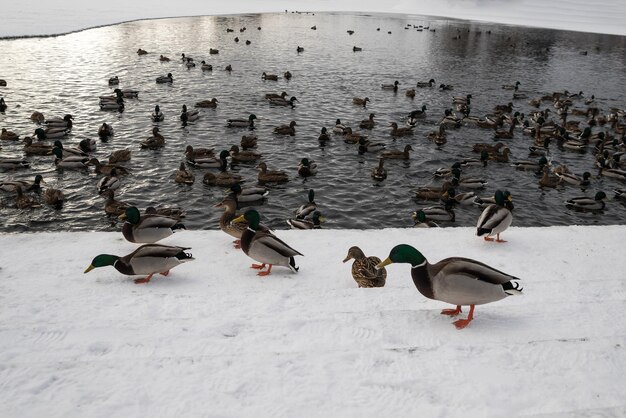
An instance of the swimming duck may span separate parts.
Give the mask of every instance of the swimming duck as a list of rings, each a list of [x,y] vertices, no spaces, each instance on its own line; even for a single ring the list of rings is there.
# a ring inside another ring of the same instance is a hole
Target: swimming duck
[[[97,143],[95,139],[91,139],[85,138],[80,141],[78,147],[76,148],[86,154],[94,153],[97,149]]]
[[[123,162],[130,161],[131,157],[131,151],[128,149],[122,149],[120,150],[116,150],[111,153],[108,157],[108,163],[110,164],[114,164],[119,162]]]
[[[187,247],[172,246],[157,244],[146,244],[141,246],[131,253],[125,256],[121,257],[115,255],[101,254],[95,257],[87,268],[83,273],[87,273],[95,268],[108,266],[112,266],[121,273],[127,275],[147,275],[147,277],[133,280],[135,284],[148,283],[154,274],[158,273],[162,275],[167,276],[170,270],[175,267],[186,262],[194,260],[191,254],[185,251],[191,249]]]
[[[15,193],[18,186],[24,191],[36,191],[41,189],[40,183],[46,183],[43,179],[42,175],[37,174],[34,179],[34,182],[31,182],[23,180],[10,180],[0,181],[0,189],[6,192]]]
[[[354,144],[359,143],[363,140],[367,140],[367,136],[360,133],[359,132],[353,133],[351,128],[349,127],[344,127],[343,139],[345,143]]]
[[[450,182],[445,182],[439,187],[432,187],[426,186],[420,187],[414,191],[416,198],[420,199],[424,199],[435,200],[441,199],[442,195],[452,186]]]
[[[15,141],[19,139],[19,135],[13,132],[14,131],[9,131],[5,128],[2,128],[0,135],[0,140],[8,140]]]
[[[104,209],[106,214],[110,216],[119,216],[125,213],[126,209],[131,206],[124,202],[119,201],[115,200],[114,195],[114,190],[108,190],[104,192],[100,195],[106,199]]]
[[[268,74],[265,72],[262,73],[262,78],[263,80],[278,81],[278,75],[274,74]]]
[[[21,186],[17,186],[15,189],[16,195],[17,193],[16,200],[16,207],[19,209],[27,209],[41,207],[40,203],[34,199],[26,195],[24,195]]]
[[[240,142],[240,146],[245,150],[246,149],[253,148],[257,146],[257,139],[256,135],[248,135],[250,136],[243,135]]]
[[[509,90],[517,90],[520,84],[522,84],[518,81],[515,81],[517,82],[513,85],[502,85],[502,89]]]
[[[388,159],[399,159],[408,160],[410,156],[408,153],[414,149],[410,145],[406,145],[403,151],[394,149],[382,151],[380,155],[379,154],[379,158]]]
[[[56,147],[62,150],[63,151],[63,155],[67,157],[87,157],[88,153],[83,150],[82,148],[78,147],[64,147],[63,143],[59,140],[55,140],[53,144],[55,148]]]
[[[565,203],[568,208],[573,209],[584,212],[591,211],[600,211],[605,208],[605,204],[604,200],[607,197],[605,193],[600,191],[595,194],[594,198],[585,197],[577,197],[567,200]]]
[[[497,190],[494,195],[495,203],[489,205],[484,209],[477,222],[477,236],[483,236],[485,241],[494,241],[493,235],[496,235],[495,242],[507,242],[500,239],[499,235],[509,227],[512,221],[512,212],[513,206],[511,202],[512,200],[510,193]]]
[[[90,158],[87,164],[94,166],[95,170],[94,170],[96,174],[100,174],[111,175],[112,171],[115,170],[117,175],[126,175],[130,173],[129,169],[121,165],[116,164],[112,163],[106,164],[101,163],[97,158]]]
[[[288,94],[284,91],[280,94],[274,93],[266,93],[264,97],[265,97],[266,100],[281,98],[281,99],[285,99]]]
[[[67,114],[62,117],[64,118],[58,117],[54,117],[46,120],[45,123],[49,128],[63,128],[67,130],[71,130],[73,126],[73,117],[71,114]]]
[[[424,214],[427,220],[438,221],[446,221],[455,222],[455,213],[451,205],[439,205],[437,206],[433,206],[422,208],[421,210]],[[412,214],[414,221],[418,215],[417,216],[417,211]]]
[[[443,84],[440,84],[439,89],[442,91],[452,90],[454,89],[453,85],[445,84],[441,83]]]
[[[437,223],[431,220],[427,219],[426,215],[422,210],[418,210],[412,214],[413,219],[414,223],[413,227],[420,228],[438,228],[439,226]]]
[[[187,145],[185,151],[185,157],[190,160],[193,160],[199,158],[214,158],[214,148],[195,148],[191,145]]]
[[[0,86],[4,87],[8,85],[7,84],[6,80],[2,79],[0,79]]]
[[[340,119],[337,119],[334,127],[333,128],[333,133],[343,135],[345,132],[347,127],[346,126],[342,124]]]
[[[137,90],[126,89],[122,89],[122,94],[124,98],[138,98],[139,91]]]
[[[590,185],[590,181],[591,173],[589,172],[584,172],[582,178],[572,173],[568,172],[554,172],[559,178],[559,183],[567,183],[578,186],[585,187]]]
[[[387,178],[387,171],[384,167],[384,160],[386,159],[379,157],[379,163],[377,167],[373,168],[372,173],[371,175],[374,180],[381,181]]]
[[[185,64],[188,69],[195,68],[196,65],[194,61],[193,63],[193,60],[189,60],[191,61],[187,61]]]
[[[494,138],[499,139],[510,139],[514,137],[514,130],[517,123],[517,119],[513,119],[513,120],[509,128],[509,130],[498,130],[496,125],[495,127],[494,125]]]
[[[626,200],[626,189],[616,189],[614,190],[615,194],[615,199]]]
[[[46,128],[45,130],[42,128],[37,128],[34,133],[38,140],[43,141],[43,140],[60,138],[67,135],[68,131],[64,128]]]
[[[248,227],[244,231],[241,238],[241,247],[245,254],[262,264],[254,264],[250,267],[260,270],[269,265],[268,271],[259,271],[258,276],[266,276],[270,274],[274,265],[289,267],[294,273],[299,270],[295,263],[294,257],[302,254],[288,245],[273,234],[268,230],[263,230],[259,228],[260,220],[260,214],[255,210],[251,209],[232,221],[236,223],[244,221],[248,221]]]
[[[359,127],[362,129],[373,129],[376,123],[374,120],[375,115],[374,113],[370,113],[369,118],[361,121]]]
[[[381,87],[384,90],[392,90],[395,92],[397,92],[399,83],[397,80],[392,84],[382,84]]]
[[[45,143],[37,142],[33,142],[32,137],[24,137],[24,147],[23,147],[25,155],[50,155],[53,147]]]
[[[212,100],[204,100],[196,103],[195,105],[196,107],[205,108],[216,108],[217,106],[218,100],[215,98],[210,99]]]
[[[395,122],[391,122],[390,125],[392,128],[391,132],[391,136],[397,137],[413,135],[413,126],[399,128],[397,123]]]
[[[310,220],[302,218],[289,219],[286,221],[288,225],[290,225],[292,229],[298,229],[302,230],[313,229],[321,229],[321,225],[325,220],[322,215],[319,211],[315,211],[312,216]]]
[[[407,124],[411,126],[416,124],[418,120],[418,119],[422,119],[426,117],[426,109],[427,111],[426,105],[422,105],[422,109],[415,110],[409,113],[407,120]]]
[[[283,183],[289,181],[288,176],[284,171],[274,170],[268,172],[266,163],[262,162],[256,168],[260,170],[258,174],[258,180],[260,184],[267,183]]]
[[[156,105],[153,112],[152,111],[151,117],[153,122],[160,122],[164,120],[164,114],[161,112],[160,107],[159,105]]]
[[[159,132],[159,127],[154,127],[152,131],[153,136],[141,141],[140,146],[142,148],[152,149],[152,150],[160,148],[165,145],[165,140],[163,136]]]
[[[173,82],[173,77],[171,73],[169,73],[165,76],[160,76],[156,78],[156,83],[160,84],[171,83]]]
[[[65,157],[62,149],[55,146],[52,151],[52,153],[55,157],[54,163],[56,167],[60,168],[77,169],[81,169],[88,168],[89,162],[89,158],[85,156],[86,157],[76,156],[71,156]]]
[[[218,168],[222,170],[222,171],[226,171],[227,167],[227,159],[230,155],[229,151],[225,150],[222,150],[217,158],[212,157],[192,158],[187,157],[187,163],[193,167],[202,168]]]
[[[297,125],[296,121],[291,121],[289,125],[282,125],[275,128],[273,132],[276,134],[283,135],[287,135],[294,136],[295,134],[295,126]]]
[[[453,178],[452,179],[452,185],[457,187],[475,189],[481,189],[485,187],[488,183],[482,179],[470,178],[465,177],[460,179],[461,170],[455,167],[452,171]]]
[[[176,172],[174,181],[177,183],[182,184],[186,184],[190,185],[194,183],[195,179],[195,176],[191,172],[187,170],[184,162],[181,162],[179,168]]]
[[[185,124],[188,122],[192,122],[196,121],[199,117],[200,115],[198,110],[194,110],[188,111],[186,105],[182,105],[182,112],[180,116],[181,121]]]
[[[283,75],[286,80],[290,80],[292,77],[292,73],[289,71],[285,71]]]
[[[434,85],[435,81],[435,80],[431,78],[428,82],[422,82],[418,81],[416,85],[416,87],[422,88],[427,87],[431,87]]]
[[[160,55],[159,61],[160,60],[162,62],[169,62],[171,59],[163,55]]]
[[[298,174],[302,177],[308,177],[317,174],[317,164],[311,160],[307,158],[302,158],[298,167]]]
[[[181,229],[185,229],[185,226],[177,219],[159,215],[146,214],[142,216],[136,207],[132,206],[127,208],[124,214],[119,216],[119,219],[124,219],[125,221],[122,227],[123,236],[130,242],[137,243],[154,243],[171,235],[175,232]]]
[[[367,257],[359,247],[353,246],[348,250],[348,254],[343,261],[344,263],[352,259],[354,260],[351,270],[352,276],[359,288],[365,288],[382,287],[385,285],[387,273],[385,268],[376,269],[376,266],[381,262],[380,258],[373,256]]]
[[[202,61],[201,62],[201,67],[202,71],[212,71],[212,69],[213,69],[211,64],[207,64],[204,60]]]
[[[556,188],[558,184],[560,184],[559,178],[557,177],[553,177],[550,172],[550,170],[548,166],[544,166],[542,170],[542,176],[539,181],[539,186],[543,188]]]
[[[547,165],[548,161],[546,157],[541,157],[537,162],[531,161],[520,161],[513,164],[514,167],[518,170],[529,171],[533,171],[537,172],[543,169],[543,166]]]
[[[44,122],[45,120],[43,113],[36,111],[34,111],[31,115],[30,119],[34,122],[40,124]]]
[[[428,134],[428,138],[436,144],[438,145],[442,145],[446,143],[447,142],[447,138],[446,129],[444,124],[440,124],[438,130],[436,131],[431,132]]]
[[[279,97],[269,98],[268,100],[270,105],[281,106],[291,106],[291,108],[295,108],[295,102],[299,100],[294,96],[293,96],[288,100],[285,98]]]
[[[456,305],[456,309],[445,309],[441,313],[445,315],[455,316],[462,312],[461,305],[470,305],[470,310],[467,318],[458,320],[453,323],[457,329],[464,329],[473,319],[475,305],[479,305],[496,301],[512,295],[521,294],[522,290],[517,282],[521,279],[495,269],[481,262],[472,259],[459,257],[447,258],[435,264],[430,264],[421,252],[409,245],[403,244],[394,247],[391,251],[388,258],[375,267],[381,268],[393,263],[408,263],[412,265],[411,273],[415,286],[421,294],[430,299],[438,300]]]
[[[100,180],[97,185],[98,194],[102,194],[107,190],[117,190],[120,186],[120,181],[117,175],[116,169],[112,168],[109,174],[102,178]]]
[[[254,114],[250,114],[248,118],[249,119],[228,119],[227,122],[227,126],[230,127],[247,127],[250,129],[254,129],[254,120],[258,118]]]
[[[29,168],[30,164],[27,160],[17,157],[0,157],[0,169],[7,170],[12,170],[24,168]]]
[[[358,150],[359,154],[363,154],[368,152],[373,153],[379,152],[379,151],[383,150],[386,146],[383,142],[372,142],[364,138],[366,137],[360,137],[358,143],[359,145]]]
[[[322,127],[321,130],[318,140],[319,142],[324,143],[330,140],[331,139],[327,132],[327,131],[326,127]]]
[[[251,151],[241,151],[237,145],[233,145],[230,150],[230,155],[233,162],[248,162],[255,161],[263,156],[259,153]]]
[[[258,202],[262,200],[269,194],[269,190],[264,187],[248,187],[242,188],[240,184],[235,184],[230,187],[230,191],[234,194],[238,202],[241,203]]]
[[[363,98],[354,97],[352,101],[353,103],[353,104],[361,106],[366,107],[367,102],[371,100],[367,97]]]
[[[105,100],[101,100],[100,105],[99,105],[101,110],[110,111],[108,110],[123,112],[125,108],[125,104],[123,99],[124,98],[120,97],[113,101]],[[120,93],[121,95],[121,90]]]
[[[294,211],[297,219],[303,219],[318,209],[314,200],[315,196],[314,189],[309,189],[308,194],[308,202],[302,205]]]
[[[148,52],[147,51],[140,48],[137,50],[137,54],[140,55],[146,55]]]
[[[118,85],[119,83],[119,78],[118,76],[114,76],[109,78],[108,83],[110,85]]]
[[[210,186],[229,187],[237,185],[243,181],[242,177],[225,171],[222,171],[216,175],[210,172],[205,173],[203,177],[203,183]]]
[[[101,138],[107,138],[113,135],[113,129],[109,124],[105,123],[104,123],[99,127],[98,132],[98,136]]]
[[[62,190],[53,188],[46,188],[42,195],[43,200],[49,205],[55,208],[60,209],[62,206],[65,199],[65,196]]]

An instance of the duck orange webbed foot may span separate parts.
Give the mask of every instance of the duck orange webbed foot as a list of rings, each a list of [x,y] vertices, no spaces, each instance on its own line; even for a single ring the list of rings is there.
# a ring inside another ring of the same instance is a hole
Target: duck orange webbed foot
[[[485,236],[484,239],[486,241],[494,241],[494,238],[491,238],[487,236]]]
[[[241,240],[235,240],[234,242],[233,240],[234,248],[237,249],[241,249]]]
[[[256,269],[260,269],[259,270],[264,268],[265,266],[264,262],[263,264],[252,264],[250,268]]]
[[[442,315],[455,316],[462,312],[461,306],[459,305],[457,305],[456,309],[445,309],[441,311],[441,313]]]
[[[268,270],[264,271],[260,271],[260,272],[256,274],[259,276],[267,276],[271,274],[272,265],[270,263]],[[265,265],[264,263],[263,266]]]
[[[457,329],[463,329],[469,325],[469,324],[473,319],[473,313],[475,305],[470,305],[470,311],[467,318],[465,319],[460,319],[453,322],[453,323]]]
[[[152,278],[153,274],[151,274],[144,278],[136,279],[134,281],[135,284],[141,284],[150,282],[151,278]]]

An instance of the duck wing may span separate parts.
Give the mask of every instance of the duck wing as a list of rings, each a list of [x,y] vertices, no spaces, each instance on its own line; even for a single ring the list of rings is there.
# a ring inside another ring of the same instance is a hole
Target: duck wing
[[[299,252],[291,247],[283,241],[268,231],[263,231],[257,230],[252,244],[256,244],[255,247],[259,248],[263,248],[266,250],[259,250],[262,251],[267,251],[277,253],[285,257],[292,257],[296,255],[304,255]]]
[[[149,215],[142,217],[141,221],[134,227],[137,229],[162,228],[170,228],[177,224],[179,221],[176,219],[168,217],[155,215]]]

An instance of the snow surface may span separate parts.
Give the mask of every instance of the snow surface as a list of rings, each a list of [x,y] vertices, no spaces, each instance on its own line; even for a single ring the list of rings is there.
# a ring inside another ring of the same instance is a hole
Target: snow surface
[[[626,416],[626,329],[623,316],[626,306],[623,242],[626,226],[576,227],[511,228],[503,234],[507,244],[488,243],[475,236],[473,228],[357,230],[277,231],[277,235],[306,255],[298,258],[299,274],[277,266],[270,277],[260,278],[249,267],[251,259],[231,246],[231,237],[220,231],[182,231],[161,242],[190,247],[195,260],[173,269],[168,277],[156,276],[150,284],[139,285],[109,266],[82,274],[95,255],[102,253],[125,255],[137,248],[116,232],[0,234],[0,417],[393,417]],[[385,258],[393,245],[406,242],[421,250],[432,264],[448,256],[468,256],[521,278],[525,293],[476,308],[474,321],[464,330],[457,330],[440,310],[452,306],[425,298],[413,287],[408,264],[389,265],[386,288],[358,289],[350,274],[351,262],[341,264],[350,246],[359,245],[366,254]]]
[[[98,26],[139,19],[199,15],[231,14],[261,12],[280,12],[298,10],[305,11],[352,11],[428,15],[520,25],[612,34],[626,35],[626,1],[622,0],[416,0],[273,0],[269,1],[249,0],[178,0],[170,2],[156,2],[152,0],[109,0],[101,2],[78,0],[58,0],[52,1],[30,0],[2,1],[2,23],[0,27],[0,37],[13,36],[58,34]]]

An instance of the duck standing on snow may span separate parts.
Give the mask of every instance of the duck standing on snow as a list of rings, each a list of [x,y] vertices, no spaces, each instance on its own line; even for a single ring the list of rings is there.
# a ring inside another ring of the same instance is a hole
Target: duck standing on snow
[[[365,288],[382,287],[385,285],[387,273],[385,267],[378,269],[375,267],[381,262],[380,258],[373,256],[366,257],[362,250],[356,246],[352,246],[349,250],[347,255],[343,261],[344,264],[351,259],[355,259],[351,269],[353,278],[357,283],[359,288]]]
[[[129,242],[138,243],[154,243],[171,235],[176,231],[187,228],[177,219],[165,216],[152,214],[148,214],[141,216],[139,210],[133,206],[126,209],[125,214],[119,216],[120,219],[126,219],[122,227],[122,232],[124,236]]]
[[[127,275],[147,275],[147,277],[133,280],[136,284],[143,283],[148,283],[154,274],[158,273],[165,276],[169,275],[169,270],[185,262],[194,260],[192,254],[185,252],[190,247],[182,247],[157,244],[147,244],[141,246],[131,253],[122,257],[106,254],[100,254],[93,259],[90,265],[83,273],[87,273],[96,268],[108,266],[112,266],[121,273]]]
[[[494,241],[494,238],[489,237],[496,235],[495,242],[507,242],[500,239],[499,235],[510,226],[512,219],[512,214],[511,210],[513,209],[512,200],[510,193],[497,190],[494,196],[496,204],[491,204],[484,209],[477,223],[477,236],[483,236],[485,241]]]
[[[470,310],[467,318],[457,320],[453,323],[457,329],[463,329],[472,321],[475,305],[490,303],[512,295],[521,294],[522,289],[517,282],[519,278],[495,269],[483,263],[472,259],[459,257],[448,258],[431,265],[421,252],[409,245],[403,244],[394,247],[387,258],[375,267],[381,268],[393,263],[408,263],[412,266],[411,275],[416,287],[421,294],[430,299],[442,301],[456,305],[456,309],[443,309],[441,314],[455,316],[462,312],[461,305],[470,305]]]
[[[269,231],[264,231],[259,228],[260,220],[260,214],[255,210],[251,209],[232,221],[236,223],[248,221],[248,227],[243,233],[241,239],[241,247],[245,254],[263,264],[252,264],[251,268],[260,270],[264,269],[266,265],[270,265],[267,271],[259,271],[258,276],[266,276],[270,274],[273,266],[276,265],[288,267],[295,273],[299,270],[295,263],[294,256],[302,254],[281,240]]]

